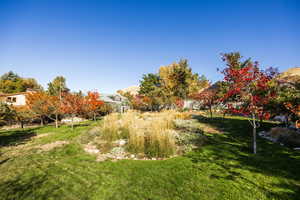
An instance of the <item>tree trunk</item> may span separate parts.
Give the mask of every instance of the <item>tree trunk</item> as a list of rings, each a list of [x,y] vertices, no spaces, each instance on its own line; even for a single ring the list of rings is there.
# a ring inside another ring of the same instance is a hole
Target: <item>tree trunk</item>
[[[255,116],[256,115],[252,114],[253,126],[253,152],[255,155],[257,151],[256,136],[256,127],[257,129],[256,124]]]
[[[96,121],[96,113],[94,113],[93,116],[94,121]]]
[[[23,121],[20,121],[20,125],[22,129],[24,128],[24,124]]]
[[[223,112],[223,121],[225,119],[226,113],[227,112]]]
[[[209,106],[210,116],[211,120],[213,118],[212,115],[212,106]]]
[[[58,114],[55,114],[55,125],[57,129],[58,127]]]
[[[40,118],[41,122],[40,120],[41,124],[39,125],[44,126],[44,124],[43,117]]]
[[[71,121],[71,125],[73,131],[74,129],[74,116],[72,114]]]

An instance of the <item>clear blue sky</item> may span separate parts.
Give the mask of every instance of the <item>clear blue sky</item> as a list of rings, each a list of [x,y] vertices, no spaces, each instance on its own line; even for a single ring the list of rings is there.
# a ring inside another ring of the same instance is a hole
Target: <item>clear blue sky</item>
[[[5,0],[0,0],[0,74],[12,70],[25,77],[34,77],[44,86],[57,75],[62,75],[66,77],[68,86],[73,90],[81,90],[85,91],[96,89],[101,92],[112,92],[138,83],[144,73],[156,72],[161,65],[166,65],[183,58],[187,58],[194,72],[205,75],[209,79],[215,81],[222,78],[215,68],[224,66],[220,59],[220,52],[240,51],[243,56],[250,57],[260,62],[263,67],[273,66],[282,71],[290,67],[300,66],[300,0],[249,0],[210,0],[204,1],[180,0],[123,0],[115,1],[71,0],[67,1],[59,0],[33,0],[29,1]]]

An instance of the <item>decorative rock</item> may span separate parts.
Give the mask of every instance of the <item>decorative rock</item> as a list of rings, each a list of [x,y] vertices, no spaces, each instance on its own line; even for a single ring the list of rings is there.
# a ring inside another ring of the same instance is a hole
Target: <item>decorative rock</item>
[[[77,117],[74,117],[73,120],[74,123],[83,122],[84,121],[88,121],[86,119]],[[72,118],[65,118],[60,121],[63,123],[72,123]]]
[[[89,153],[94,154],[96,154],[100,152],[101,151],[95,148],[92,148],[86,147],[84,150]]]
[[[126,144],[128,142],[126,140],[122,139],[120,140],[119,141],[119,145],[122,146]]]
[[[100,151],[96,146],[90,143],[86,145],[85,145],[84,149],[87,153],[94,154],[98,154]]]
[[[119,146],[123,146],[128,142],[124,139],[122,139],[114,141],[114,145],[115,144]]]

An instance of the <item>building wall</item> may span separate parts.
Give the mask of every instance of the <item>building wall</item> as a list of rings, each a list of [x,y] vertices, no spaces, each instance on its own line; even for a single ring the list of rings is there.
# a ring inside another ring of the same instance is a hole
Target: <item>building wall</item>
[[[26,105],[26,96],[23,94],[19,94],[17,95],[6,96],[5,98],[5,102],[15,106],[21,106]],[[11,98],[16,98],[16,102],[9,102],[6,100],[10,97]]]

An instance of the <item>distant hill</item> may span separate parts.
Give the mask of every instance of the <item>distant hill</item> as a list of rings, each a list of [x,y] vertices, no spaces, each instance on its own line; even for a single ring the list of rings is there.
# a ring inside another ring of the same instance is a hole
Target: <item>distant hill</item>
[[[140,87],[138,86],[130,86],[130,87],[119,90],[123,92],[123,93],[127,93],[128,92],[132,95],[137,95],[140,89]]]
[[[280,74],[280,77],[283,78],[291,77],[296,76],[300,76],[300,67],[293,67],[295,68],[290,68],[286,71]]]
[[[299,82],[300,80],[300,67],[293,67],[295,68],[290,68],[284,72],[283,72],[276,77],[277,80],[281,80],[287,82]]]

